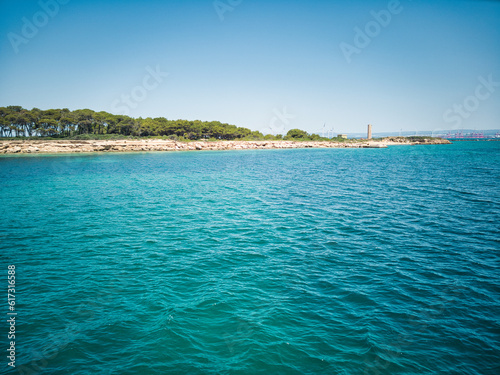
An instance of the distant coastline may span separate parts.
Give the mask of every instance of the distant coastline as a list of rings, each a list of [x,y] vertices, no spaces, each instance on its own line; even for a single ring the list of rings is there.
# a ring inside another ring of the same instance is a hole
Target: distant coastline
[[[42,110],[38,108],[26,109],[21,106],[0,107],[0,139],[13,140],[119,140],[132,138],[149,139],[153,138],[184,142],[193,141],[285,141],[344,142],[346,138],[355,142],[361,138],[372,138],[366,133],[360,133],[338,134],[334,137],[333,131],[314,133],[310,133],[296,128],[288,130],[285,134],[276,134],[279,129],[268,129],[272,134],[264,134],[260,131],[225,123],[219,121],[183,120],[169,120],[163,117],[151,118],[135,118],[124,115],[117,115],[102,111],[98,112],[88,109],[70,110],[66,108]],[[404,134],[400,132],[398,139],[408,139],[412,142],[417,142],[424,138],[436,138],[436,134]],[[370,133],[374,139],[384,139],[394,137],[392,133],[375,133]],[[483,133],[473,132],[478,136],[484,136]],[[437,137],[447,139],[445,135]]]
[[[358,140],[345,142],[329,141],[225,141],[202,141],[182,142],[166,139],[138,139],[116,140],[32,140],[28,139],[20,140],[0,140],[0,154],[40,154],[73,153],[125,152],[177,151],[226,150],[275,149],[320,148],[382,148],[395,145],[421,145],[452,144],[447,140],[432,138],[423,138],[416,142],[404,137],[393,137],[379,140]]]

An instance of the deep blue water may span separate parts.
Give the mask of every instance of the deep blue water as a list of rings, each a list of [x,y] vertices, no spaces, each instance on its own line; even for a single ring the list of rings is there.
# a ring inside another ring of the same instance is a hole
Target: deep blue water
[[[500,142],[462,142],[452,145],[391,147],[387,149],[323,149],[0,157],[0,263],[5,279],[0,313],[6,318],[7,264],[16,265],[16,370],[9,370],[4,354],[0,364],[0,372],[27,374],[500,374]],[[2,352],[6,353],[8,324],[4,322],[0,328]]]

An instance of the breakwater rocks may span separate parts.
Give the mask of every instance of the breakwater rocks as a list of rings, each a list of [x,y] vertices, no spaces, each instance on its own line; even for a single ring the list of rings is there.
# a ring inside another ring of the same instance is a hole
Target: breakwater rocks
[[[0,141],[0,154],[35,154],[112,152],[134,152],[167,151],[226,150],[265,149],[323,148],[384,148],[389,145],[408,144],[450,144],[448,140],[430,139],[426,142],[421,141],[417,142],[405,141],[399,139],[376,141],[349,141],[345,142],[313,141],[301,142],[297,141],[207,141],[180,142],[171,140],[153,139],[134,140],[125,140],[30,140]]]

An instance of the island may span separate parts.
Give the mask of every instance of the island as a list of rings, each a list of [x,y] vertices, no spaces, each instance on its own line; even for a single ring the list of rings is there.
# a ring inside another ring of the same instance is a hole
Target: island
[[[318,148],[385,148],[391,145],[451,144],[448,140],[429,137],[391,137],[380,139],[344,139],[343,137],[327,138],[298,129],[290,129],[286,135],[265,135],[260,132],[216,121],[208,121],[168,120],[164,118],[134,118],[124,115],[114,115],[103,111],[97,112],[87,109],[71,111],[67,109],[56,109],[42,110],[35,108],[28,110],[18,106],[0,107],[0,154],[43,154],[66,153],[121,152],[225,150],[266,149]]]

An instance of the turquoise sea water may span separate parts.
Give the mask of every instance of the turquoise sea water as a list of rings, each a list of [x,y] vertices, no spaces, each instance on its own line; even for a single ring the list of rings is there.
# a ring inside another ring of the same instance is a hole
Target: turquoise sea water
[[[0,364],[0,372],[27,374],[500,374],[500,142],[465,142],[442,146],[403,146],[386,149],[327,149],[0,157],[0,260],[6,293],[7,265],[16,265],[16,370],[9,369],[5,355]],[[2,352],[6,353],[8,324],[4,322],[0,328]],[[5,295],[0,312],[6,318],[7,307]]]

